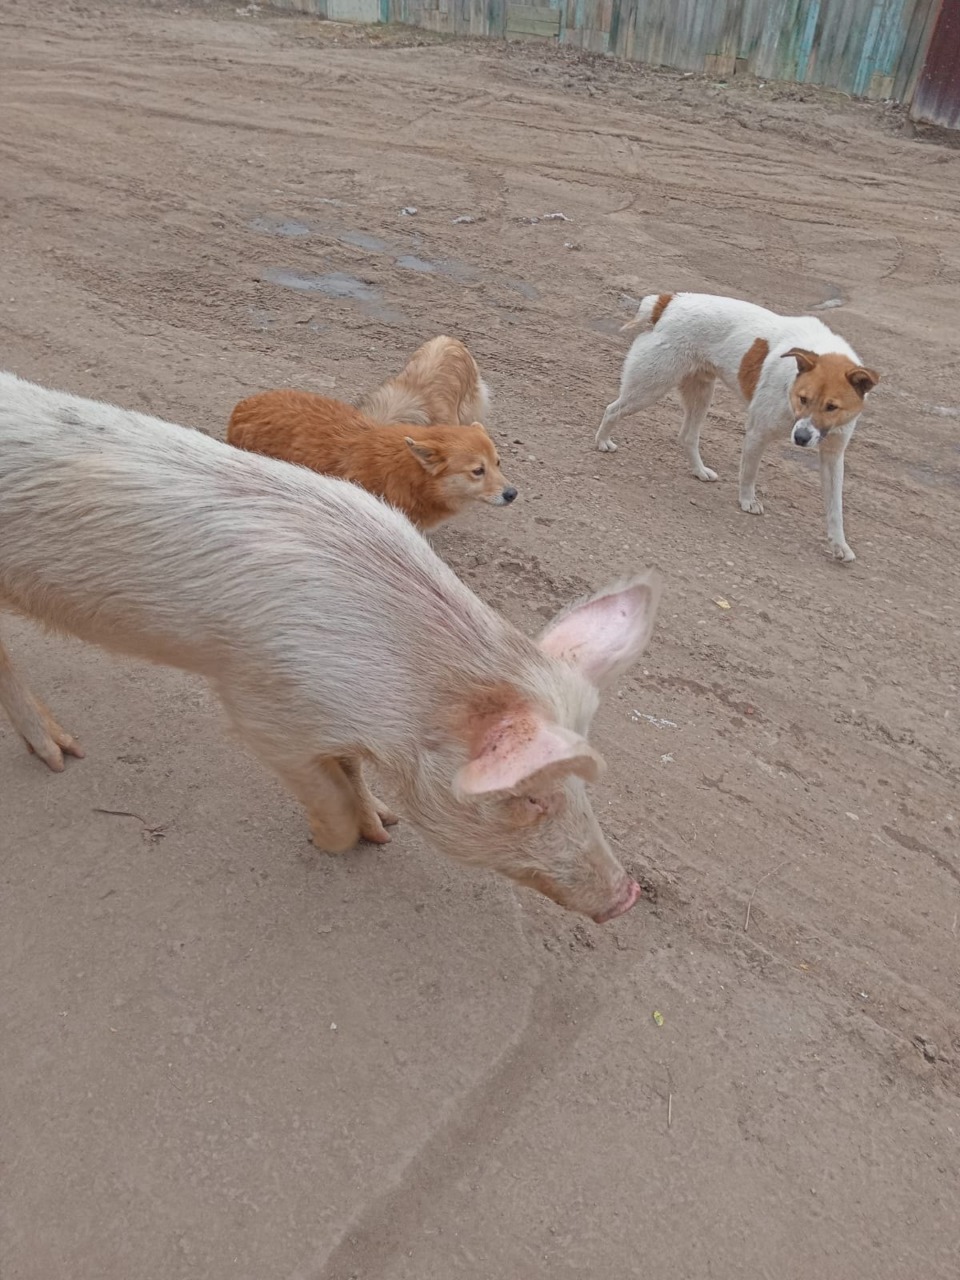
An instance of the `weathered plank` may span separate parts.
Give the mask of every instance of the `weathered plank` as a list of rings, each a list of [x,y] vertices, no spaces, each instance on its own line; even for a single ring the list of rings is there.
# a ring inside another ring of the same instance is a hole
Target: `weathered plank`
[[[507,11],[506,33],[508,37],[525,35],[543,38],[558,38],[560,27],[560,11],[544,6],[520,5],[508,4]]]

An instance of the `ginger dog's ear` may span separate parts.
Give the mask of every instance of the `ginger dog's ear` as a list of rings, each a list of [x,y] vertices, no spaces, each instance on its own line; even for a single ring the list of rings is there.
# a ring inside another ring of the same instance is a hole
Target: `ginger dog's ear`
[[[410,437],[405,437],[405,443],[424,469],[434,475],[443,464],[443,460],[439,452],[432,446],[417,442]]]

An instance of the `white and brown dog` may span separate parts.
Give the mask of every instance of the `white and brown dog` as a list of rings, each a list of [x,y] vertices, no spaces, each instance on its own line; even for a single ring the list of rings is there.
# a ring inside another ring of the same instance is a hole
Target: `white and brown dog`
[[[742,394],[749,406],[740,468],[739,499],[742,510],[761,515],[764,510],[756,495],[756,480],[762,453],[775,438],[787,435],[799,447],[818,446],[830,548],[837,560],[852,561],[856,558],[844,536],[842,504],[844,452],[856,426],[868,392],[877,384],[880,375],[863,366],[851,347],[814,316],[784,317],[745,301],[705,294],[667,293],[643,297],[636,317],[622,331],[640,331],[625,359],[618,398],[607,407],[595,441],[601,452],[617,449],[609,434],[618,419],[652,406],[673,389],[678,389],[685,413],[679,435],[695,477],[714,482],[718,475],[701,461],[699,440],[717,378]]]

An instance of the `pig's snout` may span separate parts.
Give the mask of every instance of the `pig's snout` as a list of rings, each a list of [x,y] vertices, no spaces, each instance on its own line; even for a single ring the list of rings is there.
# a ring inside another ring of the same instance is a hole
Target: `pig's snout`
[[[635,880],[628,879],[623,892],[614,905],[605,911],[595,914],[592,918],[596,923],[601,924],[608,922],[627,912],[634,906],[641,894],[641,887]]]

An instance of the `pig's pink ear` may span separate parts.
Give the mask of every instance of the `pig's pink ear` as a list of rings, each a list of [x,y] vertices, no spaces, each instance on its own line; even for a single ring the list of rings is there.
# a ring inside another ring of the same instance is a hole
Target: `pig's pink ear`
[[[613,584],[593,598],[574,606],[557,617],[539,638],[540,648],[549,655],[566,661],[578,669],[585,678],[600,688],[626,671],[639,657],[649,642],[661,590],[661,579],[654,570],[649,571],[620,583]]]
[[[534,713],[507,714],[491,723],[481,738],[476,754],[456,775],[455,788],[462,795],[474,795],[510,791],[520,793],[557,785],[567,776],[576,775],[589,782],[597,779],[603,766],[602,759],[582,737],[561,726],[549,723]]]

